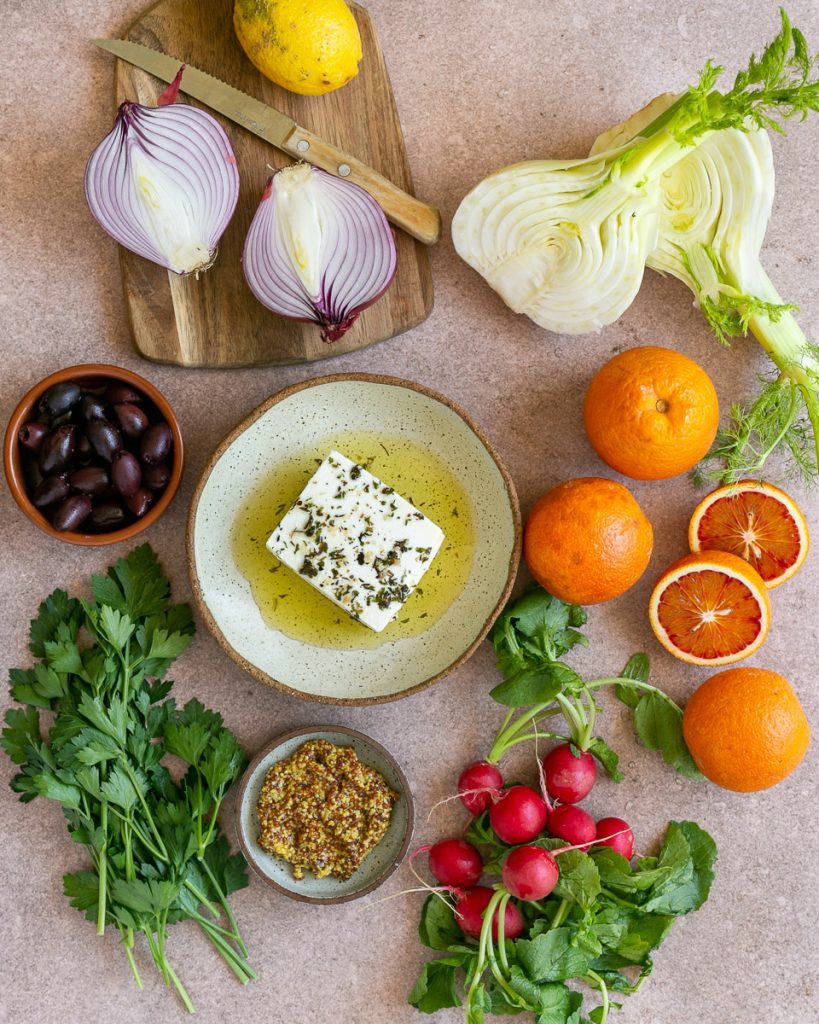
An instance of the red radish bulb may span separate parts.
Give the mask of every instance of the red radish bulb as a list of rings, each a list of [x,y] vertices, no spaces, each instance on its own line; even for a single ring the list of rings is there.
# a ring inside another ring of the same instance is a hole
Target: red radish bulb
[[[579,807],[569,804],[562,804],[555,807],[549,815],[548,824],[548,831],[551,836],[562,839],[571,845],[586,850],[594,843],[598,835],[597,828],[591,815]]]
[[[470,843],[463,839],[453,838],[441,841],[430,848],[428,855],[429,868],[435,879],[443,885],[467,889],[472,887],[479,881],[483,871],[483,864],[478,850]]]
[[[626,821],[617,817],[608,817],[600,819],[597,823],[596,830],[597,844],[602,845],[607,845],[627,859],[632,859],[634,847],[634,835]]]
[[[542,765],[546,789],[550,796],[564,804],[577,803],[584,799],[591,790],[596,779],[597,769],[594,757],[589,752],[580,752],[579,756],[575,756],[569,744],[562,744],[552,749],[545,758]]]
[[[498,837],[504,842],[511,844],[525,843],[536,837],[543,829],[546,824],[548,813],[547,807],[539,793],[527,786],[518,785],[502,791],[497,802],[493,803],[489,811],[490,824]]]
[[[523,900],[540,900],[549,895],[558,883],[559,871],[555,858],[549,851],[536,846],[524,845],[513,849],[505,859],[502,869],[503,884],[512,895]]]
[[[476,886],[458,897],[455,913],[458,924],[464,934],[477,939],[481,932],[484,913],[494,893],[493,889],[483,886]],[[504,921],[505,938],[516,939],[523,933],[525,925],[523,917],[518,907],[509,901],[505,906]],[[492,938],[497,941],[499,916],[496,908],[492,923]]]
[[[492,802],[499,794],[503,784],[503,778],[498,768],[494,765],[487,762],[475,762],[467,767],[461,774],[458,781],[458,790],[462,802],[470,814],[477,815],[486,810]]]

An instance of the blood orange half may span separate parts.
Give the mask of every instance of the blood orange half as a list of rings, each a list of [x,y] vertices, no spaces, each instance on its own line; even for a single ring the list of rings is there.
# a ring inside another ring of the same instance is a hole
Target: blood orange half
[[[663,574],[652,592],[649,607],[650,622],[659,641],[671,654],[686,662],[705,665],[723,665],[739,661],[757,650],[766,638],[770,623],[770,600],[763,580],[752,566],[734,554],[718,551],[689,554],[670,566]]]
[[[733,553],[750,563],[760,575],[768,588],[776,587],[794,575],[805,561],[809,547],[808,526],[799,507],[789,495],[773,485],[761,481],[747,480],[716,489],[696,507],[689,525],[689,546],[692,552],[718,550]]]

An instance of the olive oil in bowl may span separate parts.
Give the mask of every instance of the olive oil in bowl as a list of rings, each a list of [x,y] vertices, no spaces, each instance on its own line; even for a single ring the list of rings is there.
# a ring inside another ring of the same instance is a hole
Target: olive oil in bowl
[[[301,456],[278,463],[259,482],[237,512],[231,532],[232,551],[238,569],[249,583],[257,606],[268,626],[300,641],[327,648],[344,649],[370,649],[422,633],[438,620],[465,586],[471,570],[475,544],[475,533],[469,499],[462,485],[443,462],[421,444],[399,437],[387,437],[371,432],[357,431],[332,435],[303,452]],[[337,449],[396,490],[442,529],[446,537],[433,563],[394,620],[378,634],[347,615],[290,568],[281,564],[265,547],[268,538],[330,449]]]

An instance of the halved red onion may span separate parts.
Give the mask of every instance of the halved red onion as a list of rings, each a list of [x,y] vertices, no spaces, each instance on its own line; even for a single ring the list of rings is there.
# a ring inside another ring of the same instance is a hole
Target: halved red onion
[[[243,253],[243,270],[250,289],[264,306],[285,318],[319,324],[323,341],[337,341],[354,324],[362,310],[382,296],[395,276],[397,254],[393,233],[381,208],[367,192],[351,182],[333,176],[305,163],[278,170],[268,181],[248,232]]]
[[[223,129],[211,115],[195,107],[174,103],[183,69],[154,108],[127,101],[120,105],[114,128],[92,153],[85,171],[85,192],[90,211],[103,229],[124,247],[178,274],[198,273],[209,268],[216,256],[218,242],[233,214],[239,196],[239,176],[234,152]]]

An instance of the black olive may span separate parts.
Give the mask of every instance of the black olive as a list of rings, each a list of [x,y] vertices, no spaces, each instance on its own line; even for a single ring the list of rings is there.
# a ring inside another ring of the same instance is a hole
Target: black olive
[[[96,419],[106,419],[105,407],[105,403],[101,396],[88,392],[82,395],[79,406],[80,414],[84,420],[89,421]]]
[[[106,388],[105,395],[105,399],[107,403],[113,405],[125,403],[138,403],[144,400],[144,396],[133,388],[123,383],[112,383]]]
[[[101,496],[107,493],[111,483],[108,471],[105,467],[92,465],[72,471],[68,478],[68,482],[74,490],[94,496]]]
[[[95,419],[88,423],[85,430],[86,435],[97,454],[106,461],[110,461],[116,452],[122,450],[122,439],[119,431],[111,424],[105,420]]]
[[[142,409],[132,403],[121,403],[113,406],[113,411],[123,433],[130,439],[135,439],[141,436],[148,427],[148,417]]]
[[[54,385],[46,391],[40,400],[39,405],[40,411],[50,417],[58,417],[68,412],[80,398],[81,390],[78,384],[72,381],[65,381]]]
[[[168,483],[170,476],[170,468],[167,462],[162,462],[154,465],[148,464],[144,465],[142,472],[142,481],[143,485],[153,491],[158,491],[163,489]]]
[[[52,517],[52,525],[59,531],[70,531],[77,530],[89,516],[92,511],[92,499],[87,495],[75,494],[65,499],[55,510]]]
[[[76,427],[71,424],[65,424],[54,429],[45,437],[40,446],[39,453],[39,466],[45,476],[66,465],[74,454],[76,443]]]
[[[142,436],[139,447],[140,460],[148,464],[156,464],[165,460],[170,452],[172,444],[172,434],[170,428],[166,422],[162,421],[148,428]]]
[[[100,531],[105,531],[117,529],[124,525],[126,518],[126,513],[123,507],[116,501],[107,500],[94,506],[87,521],[88,525]]]
[[[75,459],[82,465],[87,465],[92,459],[94,455],[94,451],[85,433],[80,432],[77,437],[75,453]]]
[[[19,442],[24,449],[31,451],[37,451],[49,430],[47,425],[38,421],[30,421],[23,424],[20,428],[18,434]]]
[[[111,475],[114,485],[119,493],[124,497],[129,498],[134,496],[140,488],[142,480],[142,472],[138,459],[128,451],[120,451],[114,457],[111,464]]]
[[[140,487],[133,495],[126,498],[125,501],[126,505],[133,515],[138,518],[144,516],[153,503],[154,499],[154,494],[145,488]]]
[[[34,505],[39,508],[43,508],[67,497],[70,491],[65,475],[52,475],[44,478],[33,492],[31,498]]]

